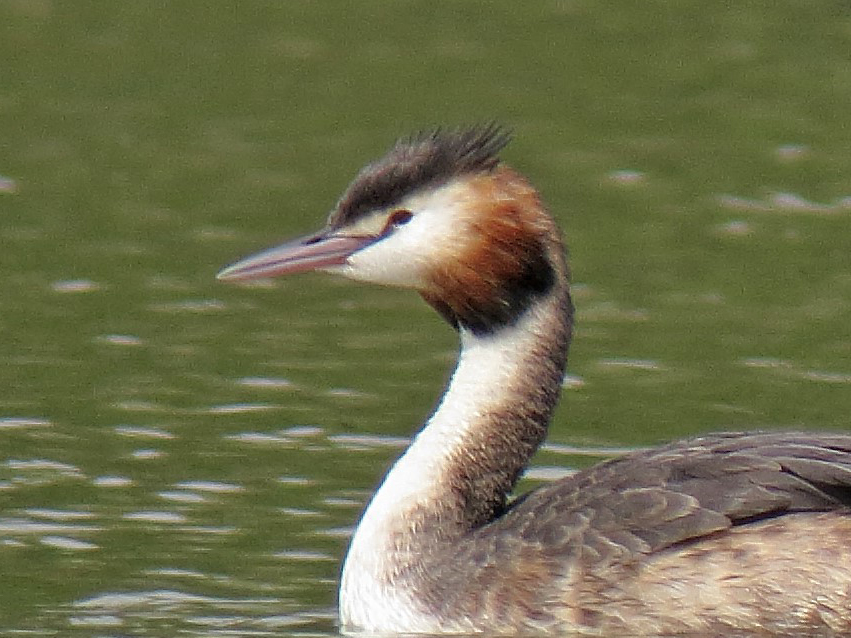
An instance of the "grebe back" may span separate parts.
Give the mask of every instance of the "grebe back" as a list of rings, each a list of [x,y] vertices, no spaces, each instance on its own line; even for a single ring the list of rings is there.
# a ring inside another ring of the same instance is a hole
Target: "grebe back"
[[[416,633],[508,633],[592,631],[638,635],[756,631],[771,633],[851,632],[851,436],[795,433],[733,433],[701,437],[613,459],[508,501],[511,490],[544,437],[561,389],[572,328],[568,269],[558,229],[529,182],[497,159],[509,136],[495,126],[456,131],[438,131],[399,142],[384,158],[365,167],[349,186],[320,232],[242,260],[219,273],[221,279],[240,280],[322,269],[358,280],[415,289],[459,332],[461,347],[457,366],[435,411],[382,482],[353,534],[340,580],[340,620],[345,631]]]

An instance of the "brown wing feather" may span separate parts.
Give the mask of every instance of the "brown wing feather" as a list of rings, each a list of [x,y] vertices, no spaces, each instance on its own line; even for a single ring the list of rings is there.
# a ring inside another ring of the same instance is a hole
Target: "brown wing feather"
[[[535,491],[519,503],[494,525],[493,534],[512,527],[523,519],[526,537],[540,535],[553,541],[583,544],[583,527],[605,537],[635,534],[647,544],[645,552],[653,552],[737,525],[790,512],[831,511],[851,506],[851,436],[780,433],[756,433],[707,436],[647,451],[641,451],[607,462]],[[572,512],[582,512],[587,520],[580,528],[569,524]]]
[[[523,627],[547,630],[563,625],[562,604],[549,605],[541,598],[559,591],[570,599],[572,586],[578,591],[608,587],[611,576],[635,574],[649,557],[670,548],[698,546],[702,539],[717,538],[721,532],[789,514],[805,512],[841,512],[851,506],[851,436],[783,433],[733,434],[701,437],[646,451],[639,451],[608,461],[532,492],[515,503],[503,516],[476,530],[444,556],[441,569],[435,570],[432,585],[423,592],[423,602],[434,611],[457,609],[471,617],[501,618],[507,628],[523,618]],[[573,607],[577,615],[583,606],[577,600]],[[577,625],[594,621],[575,617]],[[557,581],[567,585],[566,591],[554,586]]]

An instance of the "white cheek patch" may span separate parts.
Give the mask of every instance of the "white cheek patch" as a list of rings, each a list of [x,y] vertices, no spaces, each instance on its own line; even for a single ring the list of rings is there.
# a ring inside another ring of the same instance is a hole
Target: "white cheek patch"
[[[394,286],[420,288],[425,285],[425,275],[434,265],[444,262],[450,254],[457,253],[451,247],[458,244],[463,233],[460,225],[463,218],[462,212],[469,200],[469,192],[461,182],[453,182],[429,193],[413,196],[405,200],[396,208],[409,210],[414,214],[409,222],[400,226],[386,237],[352,255],[344,265],[334,268],[333,272],[361,281]]]
[[[354,279],[374,283],[407,287],[417,287],[422,285],[424,268],[427,262],[422,247],[430,243],[428,224],[421,214],[417,214],[409,223],[382,239],[352,255],[342,267],[339,272]]]

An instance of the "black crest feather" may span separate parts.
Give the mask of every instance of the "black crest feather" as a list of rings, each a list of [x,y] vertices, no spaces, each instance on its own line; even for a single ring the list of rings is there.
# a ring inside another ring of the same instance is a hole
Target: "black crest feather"
[[[401,140],[382,158],[366,166],[358,175],[343,195],[329,221],[330,227],[339,227],[355,220],[372,210],[391,207],[405,197],[423,189],[434,187],[466,174],[492,171],[499,163],[498,153],[510,142],[510,133],[494,123],[465,129],[451,130],[438,129]]]

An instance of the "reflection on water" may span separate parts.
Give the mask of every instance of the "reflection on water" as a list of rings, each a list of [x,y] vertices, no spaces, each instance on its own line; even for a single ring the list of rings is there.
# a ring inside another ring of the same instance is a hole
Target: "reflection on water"
[[[119,425],[103,436],[132,440],[136,445],[127,456],[127,475],[98,475],[87,468],[45,458],[10,459],[0,464],[1,488],[13,503],[39,502],[46,488],[67,495],[88,492],[79,508],[23,506],[4,510],[0,522],[3,556],[12,561],[39,546],[54,552],[46,559],[58,573],[76,574],[87,581],[86,567],[127,558],[126,552],[139,553],[132,572],[115,569],[112,584],[52,609],[36,620],[45,633],[64,628],[116,630],[122,633],[163,626],[167,620],[190,634],[233,632],[267,635],[298,628],[327,632],[333,630],[334,577],[341,547],[349,533],[349,526],[339,528],[333,512],[342,511],[351,522],[362,505],[362,492],[353,499],[351,489],[323,491],[320,479],[304,475],[278,475],[267,479],[278,504],[265,511],[228,500],[237,497],[247,504],[267,497],[248,493],[257,486],[184,474],[188,477],[148,493],[145,464],[162,462],[168,455],[156,445],[179,439],[180,435],[162,428]],[[304,455],[317,448],[339,455],[383,443],[376,436],[353,445],[327,437],[320,427],[294,426],[263,437],[249,431],[220,437],[220,453],[228,454],[227,448],[263,447],[278,453],[288,448]],[[271,545],[257,546],[257,516],[274,517],[295,531],[291,542],[284,536]],[[248,574],[224,571],[219,555],[209,567],[191,555],[218,552],[232,554],[227,560],[249,564]],[[54,426],[42,419],[6,418],[3,427],[35,431]],[[322,604],[306,607],[299,590],[306,578],[312,589],[323,591]],[[285,506],[304,500],[298,495],[307,495],[308,506]],[[239,508],[239,516],[222,515],[233,508]],[[231,404],[228,413],[239,413],[239,407]]]
[[[300,635],[308,628],[313,632],[328,633],[334,618],[333,610],[306,611],[288,615],[279,613],[283,601],[275,598],[240,599],[220,598],[190,594],[179,591],[159,590],[137,592],[126,594],[105,594],[71,605],[69,623],[72,627],[115,628],[124,631],[145,627],[146,621],[152,621],[161,627],[164,620],[179,621],[187,626],[180,633],[222,635],[264,635],[275,635],[284,630],[300,629]],[[182,580],[203,579],[203,574],[181,574]]]

